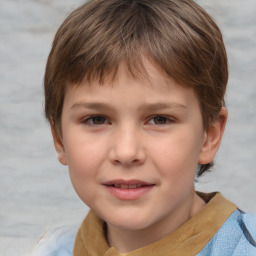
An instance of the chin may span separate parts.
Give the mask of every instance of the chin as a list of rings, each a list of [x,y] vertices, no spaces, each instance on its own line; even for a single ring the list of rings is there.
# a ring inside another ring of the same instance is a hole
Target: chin
[[[142,230],[152,225],[151,220],[148,219],[148,217],[136,214],[126,214],[118,215],[118,216],[115,214],[110,217],[106,217],[105,220],[106,223],[118,229],[133,230]]]

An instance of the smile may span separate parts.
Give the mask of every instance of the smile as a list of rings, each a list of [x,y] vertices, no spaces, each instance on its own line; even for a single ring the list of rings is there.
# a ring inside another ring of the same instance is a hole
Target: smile
[[[134,181],[136,180],[128,181],[120,180],[116,180],[114,181],[110,181],[104,184],[107,189],[110,193],[113,196],[120,200],[135,200],[140,198],[146,194],[151,191],[155,184],[151,184],[146,182],[140,181]]]
[[[139,188],[145,186],[141,184],[134,184],[130,185],[126,184],[112,184],[114,185],[109,185],[116,188],[127,189],[134,189]]]

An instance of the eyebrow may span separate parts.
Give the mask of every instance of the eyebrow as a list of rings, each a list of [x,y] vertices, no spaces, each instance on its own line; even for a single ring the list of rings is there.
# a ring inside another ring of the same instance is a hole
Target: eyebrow
[[[165,103],[159,102],[161,103],[146,103],[140,106],[139,109],[141,111],[152,111],[168,109],[179,110],[186,110],[189,108],[188,107],[182,104],[178,103]],[[109,104],[101,102],[77,102],[72,105],[70,109],[72,110],[75,109],[80,108],[84,108],[88,109],[101,111],[102,110],[110,110],[114,111],[114,107]]]
[[[145,104],[141,106],[141,109],[150,111],[157,110],[167,109],[180,110],[186,110],[187,108],[188,107],[184,105],[179,103],[171,102],[173,103],[145,103]]]
[[[110,110],[114,109],[111,105],[104,103],[90,102],[92,103],[82,102],[77,102],[72,105],[70,109],[73,110],[73,109],[82,108],[90,109],[95,110],[104,110],[108,109]]]

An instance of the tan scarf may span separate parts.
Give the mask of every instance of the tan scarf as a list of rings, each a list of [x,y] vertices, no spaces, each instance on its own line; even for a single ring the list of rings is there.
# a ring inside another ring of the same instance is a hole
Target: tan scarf
[[[200,252],[224,223],[227,219],[237,207],[232,203],[224,198],[220,193],[205,194],[198,192],[199,196],[204,199],[207,204],[201,211],[190,219],[174,232],[160,240],[152,244],[124,254],[119,253],[114,247],[109,247],[104,232],[104,222],[100,219],[91,211],[88,214],[81,226],[77,234],[74,247],[73,255],[76,256],[151,256],[167,255],[178,256],[188,256],[195,255]]]

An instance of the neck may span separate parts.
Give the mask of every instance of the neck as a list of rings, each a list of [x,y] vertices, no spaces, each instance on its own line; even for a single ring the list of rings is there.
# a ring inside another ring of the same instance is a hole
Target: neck
[[[125,253],[141,248],[158,241],[168,235],[172,233],[193,216],[199,212],[205,205],[205,202],[196,194],[194,193],[192,201],[191,198],[187,199],[189,203],[185,203],[174,212],[164,218],[158,222],[144,229],[136,230],[121,229],[114,227],[110,225],[107,225],[107,239],[110,247],[114,247],[121,253]]]

